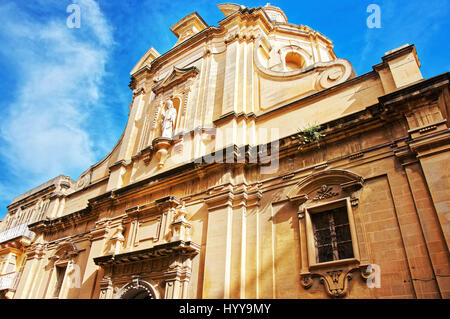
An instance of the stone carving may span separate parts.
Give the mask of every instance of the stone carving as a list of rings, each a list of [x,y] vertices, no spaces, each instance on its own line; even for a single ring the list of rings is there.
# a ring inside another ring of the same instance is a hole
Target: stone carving
[[[90,181],[90,176],[89,174],[85,174],[85,175],[80,177],[77,182],[76,187],[77,190],[82,189],[89,185]]]
[[[112,245],[112,251],[114,254],[118,254],[122,250],[125,240],[124,236],[123,235],[123,229],[122,225],[119,225],[117,229],[115,234],[113,235],[111,239]]]
[[[132,276],[134,277],[131,283],[128,284],[124,287],[118,292],[117,291],[115,299],[125,299],[132,298],[133,294],[135,294],[141,291],[142,292],[146,291],[145,292],[147,296],[146,299],[155,299],[156,297],[155,289],[147,282],[139,279],[139,276]]]
[[[168,100],[165,104],[167,105],[167,109],[164,114],[164,117],[162,123],[162,132],[161,137],[172,138],[173,133],[174,131],[176,118],[177,114],[177,110],[174,108],[172,100]]]
[[[79,254],[79,251],[75,244],[70,240],[67,240],[62,242],[57,245],[56,250],[53,254],[49,259],[49,262],[52,267],[55,264],[61,263],[66,261],[70,262],[68,261],[74,262],[74,258]]]
[[[125,239],[123,235],[124,228],[120,223],[119,225],[112,233],[106,242],[103,249],[103,254],[106,254],[111,253],[115,255],[120,253],[122,250],[124,245]]]
[[[340,297],[346,295],[348,290],[348,281],[352,279],[350,272],[345,272],[341,270],[335,270],[333,271],[328,271],[320,277],[320,281],[326,288],[328,294],[333,297]]]
[[[152,146],[156,153],[156,158],[158,162],[158,167],[161,168],[163,167],[169,155],[169,149],[173,143],[173,140],[170,138],[164,137],[161,137],[154,139],[152,143]]]
[[[316,85],[318,90],[322,89],[326,89],[338,84],[342,83],[346,80],[352,77],[352,71],[351,66],[348,66],[349,63],[343,62],[346,60],[343,60],[338,63],[329,63],[323,72],[322,71],[317,79]]]
[[[176,241],[180,240],[185,241],[190,241],[191,239],[191,225],[186,219],[187,212],[185,207],[185,203],[183,201],[181,208],[178,209],[173,223],[171,224],[172,228],[172,236],[171,241]]]
[[[340,195],[337,193],[332,191],[333,189],[333,188],[326,185],[323,185],[317,193],[317,194],[313,199],[313,201],[317,201],[319,200],[326,199]]]
[[[312,275],[309,273],[305,274],[302,274],[300,277],[301,281],[301,285],[302,285],[304,289],[309,289],[312,285],[313,284]]]

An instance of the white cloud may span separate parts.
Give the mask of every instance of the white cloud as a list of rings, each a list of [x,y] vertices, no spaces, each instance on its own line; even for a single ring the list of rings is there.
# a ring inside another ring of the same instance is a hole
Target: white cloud
[[[1,46],[0,51],[17,70],[18,82],[15,98],[2,113],[0,120],[0,130],[3,141],[0,151],[9,164],[6,169],[25,180],[29,177],[31,183],[42,182],[60,174],[69,174],[73,172],[80,172],[94,163],[95,155],[88,131],[85,123],[92,111],[100,103],[102,80],[105,74],[105,67],[113,42],[112,28],[102,13],[97,3],[92,0],[80,0],[82,24],[80,29],[69,29],[66,25],[66,18],[69,14],[64,10],[60,10],[62,16],[49,16],[47,20],[25,12],[17,4],[8,4],[0,6],[0,20],[2,24],[0,36],[5,39]],[[0,190],[4,187],[0,181]],[[75,179],[79,176],[70,176]]]

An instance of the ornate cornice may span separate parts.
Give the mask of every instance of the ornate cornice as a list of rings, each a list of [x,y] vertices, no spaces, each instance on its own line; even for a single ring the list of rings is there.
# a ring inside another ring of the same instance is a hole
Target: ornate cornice
[[[168,196],[158,199],[151,203],[139,206],[129,208],[125,211],[128,217],[132,218],[132,219],[149,215],[156,213],[160,213],[167,209],[176,207],[180,204],[180,200],[174,196]]]
[[[179,255],[190,256],[198,254],[200,250],[200,246],[192,241],[183,241],[182,240],[156,245],[154,247],[142,250],[136,251],[115,255],[114,254],[94,258],[94,264],[101,266],[108,264],[116,264],[139,261],[155,258],[166,257],[175,255]]]
[[[225,207],[231,207],[235,208],[240,207],[250,207],[259,205],[260,200],[262,197],[262,193],[260,189],[261,184],[259,183],[252,185],[240,184],[242,185],[233,185],[230,183],[219,186],[211,187],[207,192],[207,197],[203,200],[208,206],[210,210],[214,210],[219,209]]]
[[[66,215],[53,219],[49,219],[43,220],[33,223],[28,226],[30,230],[36,233],[46,233],[58,231],[68,228],[73,226],[96,218],[98,214],[89,206],[87,208],[80,210],[70,214]]]

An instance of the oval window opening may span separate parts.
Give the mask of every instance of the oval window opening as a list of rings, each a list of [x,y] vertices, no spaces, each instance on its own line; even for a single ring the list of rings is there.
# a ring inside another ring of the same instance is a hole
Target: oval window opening
[[[289,71],[298,70],[304,67],[304,61],[303,57],[299,54],[295,52],[288,52],[285,57],[285,61],[286,69]]]

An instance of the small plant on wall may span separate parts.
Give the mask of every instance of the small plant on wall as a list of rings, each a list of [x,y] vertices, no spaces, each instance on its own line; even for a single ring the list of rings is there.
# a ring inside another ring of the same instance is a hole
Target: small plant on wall
[[[310,125],[307,127],[303,129],[299,129],[297,134],[291,137],[294,141],[295,140],[299,141],[300,146],[299,144],[298,150],[302,150],[307,144],[314,143],[314,141],[319,149],[320,147],[320,142],[319,142],[324,136],[325,138],[325,134],[321,132],[323,130],[320,125],[316,124],[313,125]]]

